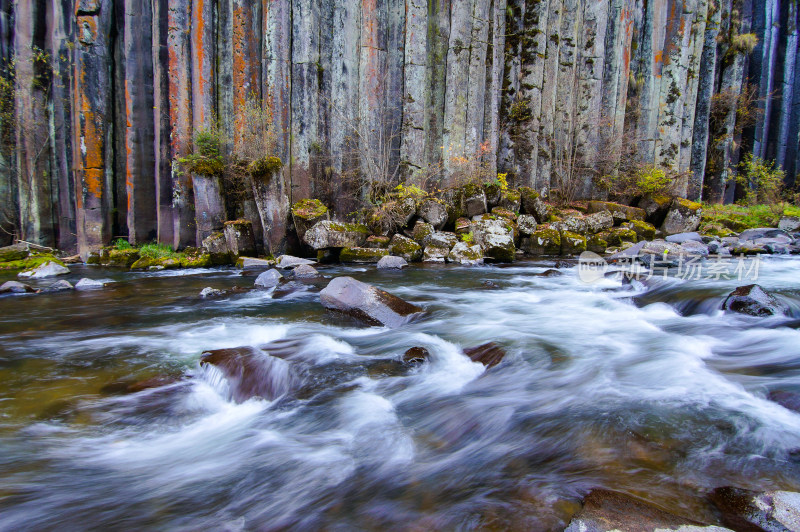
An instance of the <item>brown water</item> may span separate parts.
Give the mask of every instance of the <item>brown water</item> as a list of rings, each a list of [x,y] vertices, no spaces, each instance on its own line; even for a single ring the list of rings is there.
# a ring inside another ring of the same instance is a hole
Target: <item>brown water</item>
[[[256,273],[243,275],[235,270],[139,273],[73,266],[72,282],[84,276],[114,280],[104,290],[3,297],[0,306],[0,530],[85,529],[389,529],[563,529],[583,497],[594,486],[626,491],[693,518],[715,520],[704,493],[719,485],[800,490],[800,416],[764,398],[770,390],[800,391],[800,331],[782,325],[784,318],[763,320],[722,314],[715,310],[736,282],[667,283],[648,292],[625,291],[615,279],[588,286],[578,280],[574,267],[553,278],[535,276],[553,264],[529,263],[507,268],[418,267],[402,272],[378,272],[372,266],[323,270],[329,276],[347,273],[428,308],[429,318],[400,329],[362,328],[324,312],[314,290],[275,300],[269,291],[251,291],[208,301],[196,297],[203,287],[251,286]],[[283,338],[297,339],[297,352],[288,363],[313,383],[307,395],[234,402],[220,373],[198,367],[203,350],[261,344]],[[778,292],[796,308],[800,260],[778,259],[763,263],[759,283]],[[412,346],[427,347],[432,360],[406,375],[392,376],[365,369],[371,361],[399,357]],[[501,343],[508,353],[504,362],[489,371],[465,357],[460,349],[491,341]],[[173,378],[173,384],[125,394],[126,385],[156,376]],[[500,289],[485,289],[484,280],[492,280]]]

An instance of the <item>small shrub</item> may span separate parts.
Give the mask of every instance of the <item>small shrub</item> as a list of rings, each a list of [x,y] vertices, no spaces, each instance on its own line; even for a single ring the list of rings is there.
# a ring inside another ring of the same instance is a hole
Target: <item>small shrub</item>
[[[461,235],[461,240],[464,242],[469,244],[473,242],[474,236],[473,232],[469,232]]]
[[[194,144],[195,148],[193,152],[185,157],[179,158],[178,163],[187,171],[193,174],[212,176],[221,176],[225,169],[223,158],[220,155],[220,140],[219,133],[213,129],[197,130],[194,135]]]
[[[744,201],[745,205],[756,205],[760,204],[780,206],[781,214],[783,210],[783,197],[785,172],[773,162],[768,162],[749,153],[739,165],[739,172],[736,177],[737,183],[747,189]]]
[[[283,164],[279,157],[267,156],[255,160],[250,163],[247,168],[251,176],[262,179],[269,177],[276,171],[281,168]]]
[[[112,245],[115,249],[122,250],[126,250],[133,249],[133,246],[126,239],[122,238],[118,238],[118,239],[114,241]]]
[[[758,36],[754,33],[747,33],[733,36],[731,39],[731,48],[736,51],[744,55],[749,55],[758,44]]]
[[[664,192],[671,186],[672,180],[663,169],[652,166],[641,170],[637,175],[636,184],[638,191],[641,195]]]
[[[171,246],[165,244],[152,243],[143,245],[140,249],[140,256],[154,259],[171,257],[176,255]]]

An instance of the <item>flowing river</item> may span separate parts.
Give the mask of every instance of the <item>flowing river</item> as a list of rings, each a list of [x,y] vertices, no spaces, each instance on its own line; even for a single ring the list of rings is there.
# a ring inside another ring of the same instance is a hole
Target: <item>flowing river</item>
[[[800,333],[788,317],[756,318],[718,311],[724,297],[742,281],[669,281],[625,287],[612,277],[590,285],[580,281],[576,267],[559,265],[560,276],[540,276],[553,262],[526,262],[507,267],[414,267],[402,272],[377,271],[374,266],[320,268],[325,276],[350,275],[427,308],[427,318],[394,330],[362,326],[324,311],[316,289],[273,298],[271,291],[244,291],[205,301],[197,296],[202,288],[252,287],[256,273],[219,269],[142,273],[78,266],[65,278],[73,283],[82,277],[113,280],[102,290],[2,297],[0,310],[0,530],[89,529],[348,530],[563,529],[590,488],[603,487],[636,495],[674,512],[713,522],[716,518],[704,495],[716,486],[800,490],[800,415],[766,398],[770,392],[800,392]],[[204,350],[260,345],[283,339],[291,354],[267,375],[279,389],[293,379],[305,392],[236,402],[222,373],[198,362]],[[758,283],[777,294],[800,318],[800,259],[772,258],[761,262]],[[489,369],[468,359],[461,350],[492,341],[504,346],[507,355],[501,364]],[[380,364],[418,346],[429,350],[431,360],[405,373]],[[162,387],[128,386],[157,378]]]

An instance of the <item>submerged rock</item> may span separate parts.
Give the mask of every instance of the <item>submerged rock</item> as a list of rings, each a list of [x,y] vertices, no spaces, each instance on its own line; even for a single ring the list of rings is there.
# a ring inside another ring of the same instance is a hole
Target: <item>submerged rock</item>
[[[320,300],[325,308],[346,314],[370,325],[380,325],[392,328],[398,327],[424,314],[424,309],[403,300],[395,296],[368,284],[356,280],[351,277],[344,276],[335,278],[320,292]]]
[[[767,292],[760,286],[756,284],[752,284],[740,287],[730,293],[723,303],[722,308],[724,310],[755,316],[770,316],[778,314],[789,315],[789,307]]]
[[[252,347],[239,347],[241,348],[223,349],[207,351],[202,354],[200,361],[201,366],[212,366],[218,369],[226,380],[231,398],[239,403],[255,397],[261,397],[269,400],[273,400],[289,393],[299,385],[299,381],[286,361],[268,354],[260,349]]]
[[[396,256],[387,255],[381,258],[377,263],[377,269],[401,269],[408,266],[408,262],[404,258]]]
[[[21,283],[17,281],[8,281],[0,285],[0,294],[11,293],[32,293],[36,291],[36,290],[26,284]]]
[[[19,277],[26,278],[37,279],[69,274],[70,272],[69,268],[63,266],[51,261],[49,261],[31,270],[22,272],[18,274]]]
[[[774,390],[769,393],[767,397],[770,400],[779,404],[785,408],[800,413],[800,393],[783,390]]]
[[[268,270],[259,274],[254,283],[255,286],[263,288],[271,288],[276,286],[279,284],[283,277],[278,271],[274,269]]]
[[[101,280],[95,280],[87,278],[82,278],[75,284],[75,289],[80,290],[84,290],[101,289],[105,286],[105,282]]]
[[[209,298],[223,295],[225,291],[211,287],[205,287],[199,294],[201,298]]]
[[[41,290],[41,292],[56,292],[72,290],[74,289],[74,286],[66,280],[60,280]]]
[[[481,363],[488,368],[492,367],[500,363],[506,354],[504,349],[499,345],[493,342],[491,342],[475,347],[463,349],[465,355],[469,357],[472,361]]]
[[[415,366],[419,365],[423,363],[430,358],[430,354],[428,350],[422,347],[412,347],[405,352],[403,356],[403,363],[410,366]]]
[[[315,278],[320,277],[320,273],[313,267],[307,264],[302,264],[293,269],[293,275],[295,279],[311,279]]]
[[[572,519],[565,532],[608,532],[616,530],[623,531],[642,531],[669,530],[719,532],[729,530],[724,528],[715,526],[706,526],[699,522],[667,512],[647,502],[625,494],[603,489],[594,489],[584,498],[583,507]]]
[[[722,519],[724,524],[738,530],[792,531],[800,530],[800,493],[785,491],[759,492],[733,487],[722,487],[714,490],[709,498],[722,511]]]

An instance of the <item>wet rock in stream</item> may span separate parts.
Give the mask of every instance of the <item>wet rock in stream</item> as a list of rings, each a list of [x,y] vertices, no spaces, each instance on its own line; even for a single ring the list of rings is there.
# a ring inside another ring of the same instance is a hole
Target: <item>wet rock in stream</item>
[[[751,531],[786,532],[800,530],[800,493],[784,491],[759,492],[733,487],[721,487],[716,489],[710,494],[709,499],[721,510],[723,523],[736,530]]]
[[[755,283],[750,285],[742,286],[731,292],[723,303],[722,309],[728,311],[755,316],[789,315],[789,307],[772,295],[767,292],[760,286]]]
[[[391,328],[395,328],[403,325],[414,319],[421,317],[426,312],[422,308],[407,302],[396,296],[350,277],[345,276],[334,278],[320,294],[320,301],[325,308],[351,316],[369,325],[385,326]]]
[[[250,347],[241,347],[207,351],[202,354],[200,361],[201,366],[212,366],[218,369],[227,381],[230,397],[239,404],[254,397],[259,397],[272,400],[289,393],[299,385],[299,380],[285,360],[272,356],[261,349]]]

